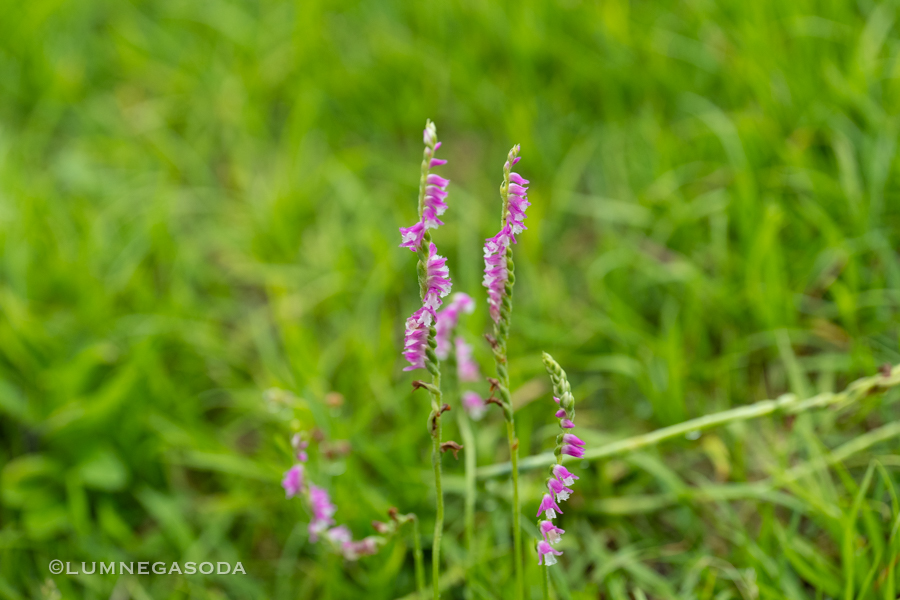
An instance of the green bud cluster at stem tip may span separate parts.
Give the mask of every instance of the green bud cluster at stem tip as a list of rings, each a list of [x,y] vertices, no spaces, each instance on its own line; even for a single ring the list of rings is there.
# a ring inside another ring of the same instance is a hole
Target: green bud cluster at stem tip
[[[542,359],[552,383],[553,391],[554,396],[559,399],[560,407],[566,411],[566,419],[573,421],[575,416],[574,405],[574,398],[571,392],[571,388],[565,372],[550,354],[543,352]],[[557,459],[557,463],[561,463],[562,457],[563,434],[562,433],[557,436],[557,445],[554,453]]]

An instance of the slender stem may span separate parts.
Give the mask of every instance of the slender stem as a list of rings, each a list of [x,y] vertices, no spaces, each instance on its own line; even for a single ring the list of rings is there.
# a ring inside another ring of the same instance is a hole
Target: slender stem
[[[511,419],[507,421],[507,429],[512,467],[512,478],[513,496],[512,507],[514,556],[518,598],[522,598],[524,591],[522,567],[522,553],[521,538],[519,493],[518,480],[518,441],[515,436],[514,421]]]
[[[432,462],[435,480],[436,502],[435,528],[433,540],[432,557],[433,598],[436,600],[440,599],[440,559],[444,517],[444,502],[442,486],[442,452],[441,448],[442,428],[441,416],[442,410],[441,375],[439,367],[435,361],[432,373],[432,410],[429,425],[432,438]],[[431,336],[432,340],[434,336],[432,332]]]
[[[813,409],[834,406],[842,407],[856,402],[873,393],[900,386],[900,365],[894,367],[890,376],[878,375],[858,379],[840,393],[823,393],[804,400],[793,394],[785,394],[774,400],[765,400],[750,405],[715,413],[607,444],[586,451],[582,460],[594,460],[622,454],[690,433],[731,423],[763,417],[774,413],[797,414]],[[556,462],[557,458],[553,453],[545,452],[525,459],[515,466],[510,462],[481,467],[477,471],[477,476],[483,479],[507,474],[514,470],[546,467]]]
[[[423,554],[421,543],[421,536],[418,517],[414,516],[412,520],[413,533],[414,555],[416,586],[419,598],[424,600],[425,596],[425,576]]]
[[[508,442],[509,446],[513,493],[512,512],[514,569],[516,580],[516,598],[520,600],[524,599],[524,578],[522,556],[518,478],[518,440],[515,434],[514,415],[510,391],[508,367],[507,346],[511,324],[512,296],[515,279],[513,256],[511,247],[506,247],[507,278],[504,287],[504,293],[499,310],[499,319],[495,321],[493,329],[494,339],[492,344],[495,361],[500,399],[507,424]],[[509,153],[507,162],[504,166],[503,181],[500,187],[501,203],[501,229],[508,224],[509,216],[509,196],[510,170],[518,151],[518,147],[514,147]]]
[[[435,600],[440,599],[440,555],[444,516],[444,506],[442,488],[442,477],[441,454],[441,420],[439,416],[434,419],[435,424],[433,436],[432,459],[436,489],[436,509],[435,526],[432,551],[432,562],[433,596]]]
[[[462,401],[462,391],[459,380],[455,351],[453,351],[448,365],[450,385],[451,394],[458,399],[460,408],[457,412],[457,422],[464,448],[465,490],[464,513],[465,539],[467,554],[466,566],[467,582],[469,579],[469,571],[473,565],[477,564],[474,540],[475,520],[475,511],[477,488],[476,470],[477,462],[475,440],[470,421]],[[471,588],[467,586],[465,592],[465,597],[470,598],[472,593]]]
[[[457,414],[458,425],[465,449],[464,454],[465,466],[465,500],[464,511],[465,535],[468,558],[469,565],[476,564],[476,551],[474,541],[475,519],[475,509],[477,492],[476,481],[476,470],[477,460],[474,436],[469,419],[464,410],[460,410]]]
[[[541,571],[541,578],[542,596],[543,600],[550,600],[549,587],[549,566],[538,566]]]

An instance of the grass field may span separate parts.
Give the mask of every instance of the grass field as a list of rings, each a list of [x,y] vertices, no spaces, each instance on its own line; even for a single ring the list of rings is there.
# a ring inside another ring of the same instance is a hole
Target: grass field
[[[0,598],[157,598],[393,599],[416,590],[409,536],[400,536],[375,556],[347,563],[307,540],[305,511],[278,484],[291,462],[289,435],[297,428],[322,432],[308,468],[333,495],[340,519],[361,537],[393,506],[420,516],[427,564],[434,516],[426,399],[402,370],[403,321],[419,301],[414,256],[398,246],[398,229],[414,220],[423,123],[435,119],[451,184],[446,226],[435,234],[458,291],[473,295],[479,308],[462,323],[485,373],[493,376],[482,275],[482,240],[496,232],[500,173],[509,146],[522,143],[521,173],[531,181],[528,229],[518,241],[510,368],[522,459],[552,449],[557,429],[540,351],[550,351],[569,373],[587,449],[790,392],[800,400],[835,390],[900,360],[900,166],[900,38],[896,3],[762,0],[444,2],[32,1],[0,4]],[[821,409],[741,421],[574,465],[582,480],[561,522],[568,533],[552,577],[556,599],[896,599],[900,535],[900,430],[895,423],[900,393],[889,391]],[[474,426],[478,465],[476,563],[468,567],[463,530],[464,462],[445,455],[445,598],[511,598],[509,485],[500,465],[508,460],[503,416],[495,409]],[[242,561],[247,576],[51,576],[47,564],[56,558],[69,561]],[[543,476],[522,471],[525,538],[530,541]],[[540,597],[538,567],[529,541],[526,556],[529,598]],[[445,439],[460,439],[453,419],[446,420]]]

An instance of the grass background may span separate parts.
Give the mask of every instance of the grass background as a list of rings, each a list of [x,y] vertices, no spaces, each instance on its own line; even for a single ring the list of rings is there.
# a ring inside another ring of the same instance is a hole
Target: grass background
[[[900,44],[895,3],[772,0],[439,2],[33,1],[0,7],[0,598],[395,598],[413,591],[412,563],[403,538],[360,563],[345,564],[307,542],[301,505],[285,500],[278,479],[291,462],[287,438],[293,427],[321,429],[310,468],[339,504],[338,518],[362,537],[391,505],[421,516],[428,547],[432,512],[426,397],[413,394],[401,360],[402,323],[418,299],[413,255],[399,247],[398,227],[413,223],[423,121],[436,120],[451,183],[450,210],[436,241],[449,260],[455,287],[476,297],[479,308],[463,325],[473,344],[487,328],[479,245],[497,226],[499,176],[508,146],[520,141],[533,205],[516,253],[517,283],[510,349],[522,456],[550,449],[555,429],[539,352],[549,350],[569,372],[578,403],[579,429],[589,446],[783,393],[837,390],[898,357],[900,285],[897,134],[900,85]],[[892,438],[796,481],[779,480],[787,471],[894,419],[897,394],[845,410],[745,423],[617,459],[580,465],[581,481],[561,523],[568,532],[555,582],[559,598],[888,598],[895,592],[898,441]],[[508,484],[502,479],[480,482],[478,506],[480,560],[466,588],[455,584],[445,597],[509,598]],[[52,560],[242,560],[247,577],[48,577]],[[462,466],[447,456],[447,557],[452,571],[462,565]],[[476,426],[479,465],[506,461],[502,418],[495,410]],[[523,510],[530,524],[542,476],[523,479]],[[531,593],[538,597],[537,572],[528,553]],[[485,373],[493,374],[486,347],[477,343]],[[745,481],[769,481],[763,493],[750,493]]]

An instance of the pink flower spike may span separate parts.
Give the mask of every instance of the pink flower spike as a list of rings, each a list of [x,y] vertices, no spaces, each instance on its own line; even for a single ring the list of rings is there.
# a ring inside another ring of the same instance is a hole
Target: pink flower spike
[[[318,536],[322,533],[328,529],[329,523],[325,521],[315,520],[317,519],[312,519],[308,526],[308,532],[310,541],[314,542],[318,541]]]
[[[447,259],[437,254],[437,250],[434,243],[430,243],[428,257],[426,267],[428,293],[437,293],[442,297],[447,296],[451,290],[451,280],[449,276],[449,269],[446,265]]]
[[[566,416],[566,412],[565,409],[559,409],[555,414],[556,418],[563,418]]]
[[[313,514],[311,521],[308,528],[310,540],[314,542],[318,540],[318,535],[328,529],[334,522],[333,516],[336,512],[336,508],[331,502],[327,491],[314,485],[310,484],[309,489],[310,502]]]
[[[480,373],[478,364],[474,360],[472,347],[461,337],[457,337],[455,341],[457,366],[457,374],[460,381],[467,382],[473,382],[480,380]]]
[[[569,471],[564,466],[556,464],[552,468],[552,474],[562,483],[567,486],[573,485],[574,481],[580,479]]]
[[[342,551],[346,560],[357,560],[360,556],[374,555],[377,551],[378,538],[370,536],[358,541],[347,541],[342,544]]]
[[[560,427],[564,429],[573,429],[575,426],[573,422],[571,420],[567,419],[562,419],[560,423]]]
[[[462,404],[471,418],[475,420],[480,420],[486,411],[486,404],[479,394],[473,391],[465,391],[462,396]]]
[[[563,444],[561,452],[564,454],[578,458],[582,458],[584,455],[584,450],[580,447],[567,444]]]
[[[426,183],[430,185],[435,185],[442,188],[447,186],[450,182],[450,181],[438,175],[434,174],[428,174],[426,179]]]
[[[314,518],[318,520],[331,520],[336,511],[336,507],[332,504],[329,496],[326,490],[311,484],[310,487],[310,502],[312,507]]]
[[[295,465],[285,473],[282,482],[282,486],[286,493],[286,497],[290,498],[295,496],[302,492],[304,485],[304,471],[302,465]]]
[[[539,529],[545,540],[551,544],[555,544],[559,542],[561,538],[560,536],[566,532],[562,529],[557,527],[550,521],[546,520],[539,521]]]
[[[490,309],[490,315],[495,323],[499,322],[502,299],[505,294],[505,285],[508,279],[508,268],[506,256],[506,251],[509,246],[512,234],[509,225],[505,225],[494,237],[485,240],[484,251],[485,268],[484,272],[483,285],[488,291],[488,301]]]
[[[421,307],[406,320],[406,325],[403,355],[411,366],[404,367],[404,371],[425,368],[425,362],[429,330],[434,313],[426,307]]]
[[[536,516],[539,516],[541,512],[545,512],[545,519],[551,520],[556,517],[557,513],[564,514],[549,493],[545,493],[542,498],[540,506]]]
[[[431,315],[433,319],[436,319],[436,311],[442,304],[441,298],[437,290],[430,289],[426,292],[426,296],[423,302],[423,310],[427,311]]]
[[[330,529],[325,533],[325,537],[331,541],[338,544],[351,541],[352,539],[352,534],[345,524]]]
[[[581,447],[585,447],[585,443],[573,434],[566,433],[563,437],[563,443],[569,444]]]
[[[530,182],[522,177],[517,173],[511,172],[509,177],[511,182],[524,186],[529,184]]]
[[[434,185],[427,185],[426,188],[426,196],[432,196],[440,200],[445,200],[448,196],[448,192],[442,188]]]
[[[574,491],[564,485],[556,479],[551,478],[548,482],[548,488],[556,497],[557,502],[561,502],[567,500]]]
[[[448,161],[443,159],[439,159],[433,158],[430,162],[430,167],[442,166],[443,165],[447,164]]]
[[[435,229],[444,224],[438,217],[437,211],[432,206],[427,206],[423,209],[422,222],[424,229]]]
[[[448,205],[443,201],[447,196],[446,192],[444,192],[433,186],[428,186],[424,199],[425,209],[432,209],[434,218],[445,213]]]
[[[539,565],[543,565],[548,567],[557,563],[556,556],[562,555],[563,553],[555,549],[546,541],[543,540],[538,543],[537,549],[539,556]]]
[[[426,230],[425,223],[420,221],[408,228],[399,228],[402,242],[399,246],[408,248],[414,252],[420,247]]]
[[[449,355],[451,347],[451,343],[450,338],[459,321],[460,316],[463,312],[468,314],[474,311],[474,300],[466,294],[460,292],[453,295],[449,304],[437,314],[436,327],[436,347],[435,352],[438,358],[445,360]],[[460,364],[459,359],[457,355],[457,363]]]

